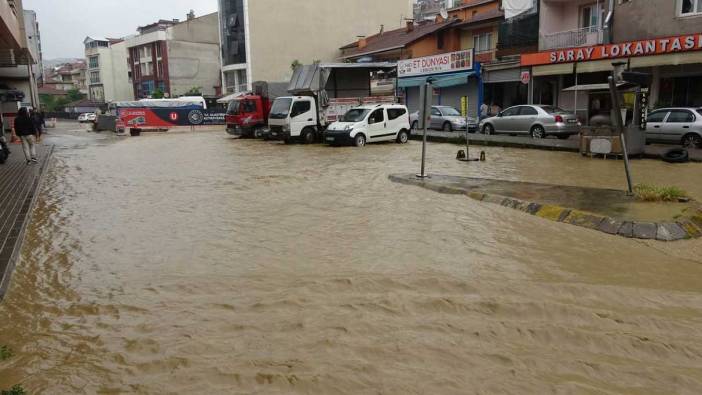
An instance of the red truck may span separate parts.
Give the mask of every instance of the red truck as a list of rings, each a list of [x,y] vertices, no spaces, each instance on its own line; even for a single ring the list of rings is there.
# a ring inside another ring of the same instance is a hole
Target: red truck
[[[271,100],[267,96],[251,93],[247,93],[233,99],[228,106],[225,118],[227,127],[226,130],[230,135],[250,138],[255,137],[261,137],[267,125],[268,116],[271,108]]]
[[[238,136],[246,138],[254,138],[267,137],[264,133],[268,128],[268,118],[274,99],[287,93],[288,83],[270,83],[262,81],[257,81],[252,84],[253,91],[231,96],[232,98],[228,105],[228,107],[225,117],[227,133],[234,136]]]

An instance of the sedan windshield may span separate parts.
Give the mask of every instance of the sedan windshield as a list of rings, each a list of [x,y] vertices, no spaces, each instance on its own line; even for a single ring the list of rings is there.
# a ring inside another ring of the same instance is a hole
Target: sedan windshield
[[[460,112],[454,108],[450,107],[441,107],[440,110],[443,114],[445,116],[461,116]]]
[[[283,119],[287,117],[289,113],[292,102],[292,98],[279,98],[274,101],[270,114],[270,118],[277,119]]]
[[[341,122],[359,122],[363,120],[370,111],[371,110],[365,109],[351,109],[345,114],[341,120]]]
[[[567,114],[568,112],[560,108],[553,106],[541,106],[541,108],[549,114]]]

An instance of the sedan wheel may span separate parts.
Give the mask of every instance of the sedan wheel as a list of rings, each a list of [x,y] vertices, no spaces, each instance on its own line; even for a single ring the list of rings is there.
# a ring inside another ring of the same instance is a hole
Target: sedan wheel
[[[447,122],[443,124],[443,131],[446,132],[452,132],[452,127],[451,123]]]
[[[702,137],[698,135],[692,134],[687,134],[683,139],[682,143],[683,147],[688,148],[702,147]]]
[[[536,126],[532,128],[531,133],[532,137],[535,139],[541,139],[546,137],[546,134],[544,128],[540,126]]]
[[[494,129],[492,125],[488,124],[486,124],[483,128],[483,133],[486,135],[490,135],[494,134]]]

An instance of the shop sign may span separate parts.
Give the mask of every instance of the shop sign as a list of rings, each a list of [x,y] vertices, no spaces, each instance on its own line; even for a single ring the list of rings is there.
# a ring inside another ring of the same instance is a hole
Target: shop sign
[[[521,74],[521,80],[522,84],[527,85],[528,85],[531,79],[531,75],[530,71],[522,71]]]
[[[521,66],[527,66],[544,65],[577,62],[646,56],[658,55],[702,50],[702,33],[696,34],[628,42],[587,47],[562,49],[521,55]]]
[[[464,50],[449,53],[399,61],[397,66],[398,68],[398,78],[424,75],[444,73],[473,70],[473,50]]]
[[[461,114],[463,117],[467,116],[467,111],[468,103],[467,96],[462,96],[461,99]]]

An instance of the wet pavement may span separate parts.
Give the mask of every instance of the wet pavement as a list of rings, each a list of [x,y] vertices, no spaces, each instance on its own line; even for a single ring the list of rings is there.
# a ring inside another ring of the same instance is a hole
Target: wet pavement
[[[307,394],[604,393],[655,394],[702,393],[702,244],[700,239],[669,244],[625,239],[534,217],[499,206],[392,183],[387,175],[418,170],[420,144],[378,144],[359,149],[279,144],[227,138],[224,133],[180,133],[121,138],[78,131],[64,125],[49,137],[57,146],[10,289],[0,308],[0,343],[12,348],[16,356],[0,364],[0,389],[22,383],[29,393],[206,393]],[[454,145],[430,144],[428,172],[453,175],[602,188],[624,188],[622,163],[588,159],[568,153],[486,147],[487,163],[456,162]],[[680,186],[702,201],[699,164],[670,165],[654,161],[633,161],[635,182]]]

